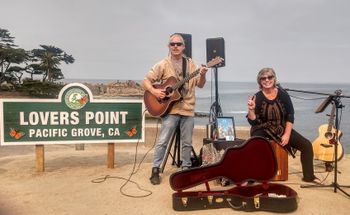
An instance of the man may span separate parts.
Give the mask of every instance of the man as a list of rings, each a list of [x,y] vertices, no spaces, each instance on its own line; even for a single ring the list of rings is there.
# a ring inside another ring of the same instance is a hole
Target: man
[[[202,88],[206,82],[206,78],[205,76],[208,69],[205,66],[201,66],[199,74],[186,82],[181,87],[179,91],[181,95],[182,99],[171,106],[168,114],[162,116],[162,124],[157,144],[155,146],[154,158],[152,172],[150,180],[153,185],[160,184],[159,168],[163,160],[167,146],[172,135],[178,125],[180,125],[182,149],[182,169],[188,169],[191,165],[192,136],[194,125],[195,90],[195,86]],[[183,37],[179,34],[174,34],[170,36],[168,45],[169,51],[169,56],[156,64],[155,64],[145,77],[143,81],[143,87],[157,98],[163,99],[167,96],[165,90],[166,89],[158,89],[153,87],[152,84],[157,81],[164,82],[170,77],[174,77],[179,81],[193,72],[198,68],[191,59],[184,56],[185,44]]]

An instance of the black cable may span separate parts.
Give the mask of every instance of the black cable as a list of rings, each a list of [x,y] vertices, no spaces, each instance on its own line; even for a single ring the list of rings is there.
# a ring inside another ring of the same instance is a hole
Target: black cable
[[[126,178],[118,176],[113,176],[107,175],[103,177],[97,178],[90,181],[93,183],[100,183],[104,182],[108,179],[110,178],[123,180],[125,181],[123,185],[119,188],[121,194],[128,197],[137,198],[143,198],[151,195],[152,191],[141,188],[139,184],[136,182],[131,180],[132,176],[136,174],[140,168],[144,160],[150,151],[154,148],[158,134],[158,130],[159,120],[158,118],[156,129],[156,133],[154,143],[152,147],[147,151],[140,161],[136,170],[135,169],[137,162],[137,158],[139,141],[137,141],[135,151],[133,166],[132,170],[128,178]],[[130,182],[136,185],[139,190],[143,191],[148,193],[144,195],[138,195],[138,196],[125,193],[122,189]],[[144,116],[146,112],[146,109],[142,114],[144,118]]]
[[[289,94],[290,96],[291,97],[296,99],[305,100],[323,100],[327,98],[328,97],[323,97],[307,98],[301,97]],[[340,113],[338,130],[340,130],[341,119],[342,119],[343,108],[341,108],[341,113]]]
[[[138,189],[143,191],[150,192],[150,194],[143,196],[134,196],[127,194],[123,194],[125,193],[121,192],[122,194],[128,196],[128,197],[132,197],[136,198],[145,197],[151,195],[152,193],[151,191],[141,188],[137,182],[130,180],[130,176],[128,179],[123,177],[115,176],[106,175],[106,176],[99,178],[97,178],[90,181],[93,183],[100,183],[104,182],[108,179],[110,178],[112,179],[116,179],[125,180],[126,182],[130,182],[136,185]]]
[[[298,96],[292,95],[289,94],[291,98],[292,97],[296,99],[305,100],[323,100],[327,98],[328,97],[322,97],[308,98]]]
[[[132,176],[137,173],[140,168],[141,165],[144,160],[150,151],[154,148],[156,140],[158,133],[158,127],[159,119],[157,122],[157,128],[154,143],[152,147],[148,150],[141,160],[139,164],[137,169],[135,171],[135,167],[137,162],[137,151],[139,140],[137,143],[135,152],[133,168],[131,174],[130,174],[128,179],[119,189],[122,194],[129,197],[136,198],[141,198],[146,197],[152,194],[152,191],[148,190],[142,189],[137,185],[140,190],[148,192],[148,194],[136,196],[128,194],[123,191],[123,189],[127,184],[128,182],[132,182],[131,179]]]

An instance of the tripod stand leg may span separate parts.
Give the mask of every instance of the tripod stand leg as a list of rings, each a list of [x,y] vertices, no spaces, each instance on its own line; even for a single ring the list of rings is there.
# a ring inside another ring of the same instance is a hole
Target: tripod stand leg
[[[163,161],[160,168],[160,172],[164,173],[164,169],[168,159],[169,155],[173,158],[172,165],[175,165],[175,163],[177,167],[180,167],[181,165],[180,152],[180,129],[179,125],[178,125],[167,147]],[[170,151],[173,146],[175,140],[174,151],[172,155]],[[175,161],[176,153],[177,155],[177,161]]]
[[[173,156],[172,156],[173,158],[172,165],[177,165],[175,166],[180,167],[182,162],[181,163],[180,152],[180,130],[179,125],[176,130],[174,150],[173,152]],[[177,158],[177,161],[174,159]]]
[[[173,158],[172,165],[177,165],[175,166],[180,167],[182,163],[181,156],[181,151],[180,136],[181,138],[180,130],[180,126],[178,125],[167,147],[163,161],[160,168],[160,172],[163,173],[164,171],[165,166],[167,162],[169,155]],[[196,161],[199,163],[199,161],[198,157],[195,152],[193,146],[191,146],[191,149]],[[171,149],[174,145],[173,152],[173,154],[170,153]],[[174,143],[175,141],[175,145]]]
[[[350,197],[350,195],[347,193],[342,189],[341,188],[341,187],[345,187],[349,188],[350,186],[341,186],[337,184],[336,185],[337,189],[339,190],[344,194],[349,197]]]
[[[165,166],[167,162],[168,156],[169,158],[170,151],[172,147],[176,134],[177,133],[174,133],[171,139],[171,140],[168,145],[166,150],[165,155],[163,159],[163,161],[160,168],[160,172],[163,173],[164,171]]]
[[[343,187],[350,188],[350,186],[341,186],[333,182],[334,183],[332,183],[328,185],[302,185],[299,187],[304,188],[325,188],[329,187],[334,188],[334,192],[337,192],[335,191],[339,190],[345,194],[346,196],[350,197],[350,195],[340,188]]]

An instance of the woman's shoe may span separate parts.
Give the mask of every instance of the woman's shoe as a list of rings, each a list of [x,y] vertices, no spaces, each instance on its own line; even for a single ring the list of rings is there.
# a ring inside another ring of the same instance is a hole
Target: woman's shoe
[[[322,185],[323,183],[319,178],[315,176],[313,180],[308,180],[302,179],[304,182],[313,183],[313,184]]]

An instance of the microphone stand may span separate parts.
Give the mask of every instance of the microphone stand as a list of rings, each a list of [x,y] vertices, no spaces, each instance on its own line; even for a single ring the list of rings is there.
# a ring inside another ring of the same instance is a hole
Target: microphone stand
[[[350,96],[347,96],[341,95],[341,90],[337,90],[336,89],[335,94],[330,94],[314,92],[310,91],[296,90],[292,89],[284,88],[284,90],[311,94],[324,95],[328,96],[325,101],[324,100],[318,108],[317,107],[316,113],[318,113],[323,112],[326,107],[332,102],[336,109],[335,118],[335,130],[336,130],[334,142],[335,147],[334,148],[335,161],[334,162],[334,180],[331,184],[327,185],[303,185],[299,186],[302,188],[317,187],[332,187],[335,193],[339,190],[345,194],[346,196],[350,197],[350,195],[342,189],[340,188],[343,187],[350,188],[350,186],[343,185],[339,185],[337,181],[337,175],[338,171],[337,169],[338,157],[337,152],[338,154],[338,143],[339,139],[338,135],[339,125],[339,109],[343,108],[344,107],[339,99],[344,98],[350,98]]]

